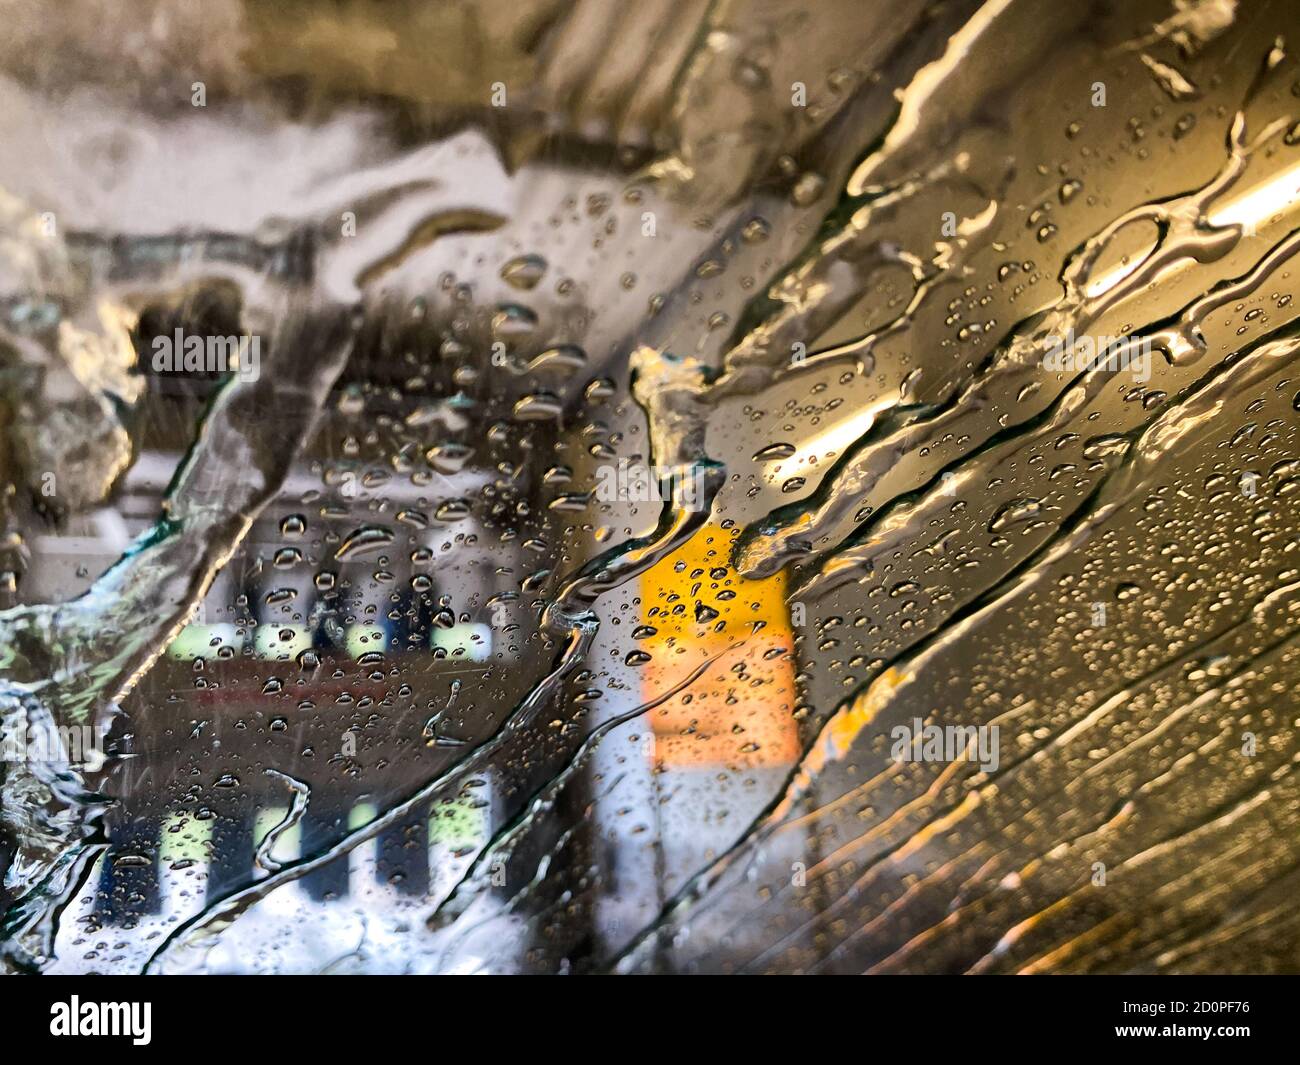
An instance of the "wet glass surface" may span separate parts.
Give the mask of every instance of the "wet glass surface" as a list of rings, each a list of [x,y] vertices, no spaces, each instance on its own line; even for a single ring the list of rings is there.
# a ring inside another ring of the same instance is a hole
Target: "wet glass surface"
[[[0,936],[6,969],[57,972],[1291,972],[1300,967],[1296,620],[1300,615],[1300,337],[1293,300],[1300,219],[1300,85],[1294,0],[1102,3],[732,0],[311,4],[255,0],[19,2],[0,48],[0,730]]]

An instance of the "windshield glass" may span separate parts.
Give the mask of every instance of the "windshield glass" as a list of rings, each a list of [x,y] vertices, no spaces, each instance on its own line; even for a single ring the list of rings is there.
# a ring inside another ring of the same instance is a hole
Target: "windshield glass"
[[[1285,39],[1296,5],[1153,0],[1106,6],[991,0],[724,0],[391,2],[20,0],[0,51],[0,814],[0,929],[5,969],[64,973],[1213,972],[1293,969],[1297,851],[1296,617],[1300,617],[1300,343],[1293,300],[1300,235],[1300,71]]]

